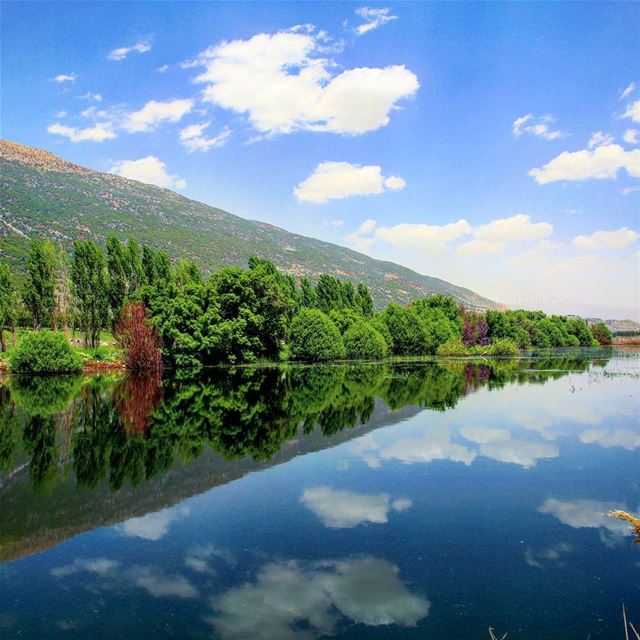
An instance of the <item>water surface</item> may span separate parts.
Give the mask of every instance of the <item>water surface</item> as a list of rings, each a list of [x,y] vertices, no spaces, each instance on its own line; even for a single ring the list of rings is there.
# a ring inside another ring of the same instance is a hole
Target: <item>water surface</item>
[[[0,384],[0,635],[6,638],[224,638],[280,640],[321,638],[486,638],[488,626],[519,639],[622,638],[621,603],[626,602],[632,620],[640,621],[640,551],[625,524],[604,516],[611,509],[640,510],[640,359],[636,351],[573,351],[560,356],[472,364],[461,360],[425,363],[221,369],[193,378],[114,376],[4,379]]]

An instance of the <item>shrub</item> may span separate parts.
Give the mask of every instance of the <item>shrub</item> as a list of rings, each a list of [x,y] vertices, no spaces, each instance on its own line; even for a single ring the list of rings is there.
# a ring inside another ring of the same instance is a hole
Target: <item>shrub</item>
[[[468,355],[468,350],[461,340],[458,338],[453,338],[440,345],[437,349],[437,355],[442,356],[463,356]]]
[[[293,319],[290,332],[290,344],[292,357],[297,360],[314,361],[323,361],[343,358],[345,353],[343,340],[336,326],[326,314],[316,309],[303,309]]]
[[[156,326],[151,324],[146,315],[144,304],[140,302],[128,302],[123,307],[115,329],[116,338],[124,350],[125,354],[125,361],[128,368],[136,370],[146,369],[161,370],[162,366],[161,352],[162,342]]]
[[[385,357],[387,353],[387,346],[384,337],[373,327],[367,321],[361,321],[352,325],[345,333],[343,338],[346,356],[351,359],[380,359]]]
[[[520,352],[516,344],[512,341],[508,339],[498,339],[491,347],[490,352],[491,356],[506,357],[518,356]]]
[[[606,325],[601,322],[593,324],[590,328],[592,333],[594,337],[600,345],[611,345],[612,341],[612,335],[610,331]]]
[[[426,355],[433,352],[432,345],[432,337],[424,323],[415,311],[401,306],[395,303],[390,303],[382,314],[392,338],[392,351],[395,356],[403,356]]]
[[[72,373],[79,372],[82,367],[81,359],[73,350],[64,334],[46,330],[27,334],[20,344],[12,353],[10,359],[10,367],[13,372],[26,373]]]

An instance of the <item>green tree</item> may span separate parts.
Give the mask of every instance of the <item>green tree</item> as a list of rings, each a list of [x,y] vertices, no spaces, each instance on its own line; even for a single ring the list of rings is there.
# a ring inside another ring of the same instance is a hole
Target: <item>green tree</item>
[[[602,322],[598,322],[591,325],[590,329],[593,336],[597,341],[601,345],[612,345],[612,335],[610,331],[606,325]]]
[[[27,259],[27,280],[23,296],[24,301],[32,317],[33,327],[37,329],[44,325],[50,326],[55,305],[55,296],[54,298],[56,261],[54,245],[50,241],[33,238],[31,242]]]
[[[128,269],[126,251],[119,239],[112,236],[107,239],[106,245],[107,253],[108,287],[108,299],[110,311],[110,320],[112,328],[115,327],[118,318],[128,291],[128,280],[127,273]]]
[[[55,276],[54,296],[55,302],[52,317],[52,325],[55,330],[61,324],[64,331],[67,332],[68,326],[73,304],[68,260],[64,248],[59,244],[57,250]]]
[[[345,353],[343,341],[336,326],[326,314],[317,309],[302,309],[293,319],[290,332],[290,344],[292,357],[297,360],[314,361],[325,361],[343,358]]]
[[[350,359],[380,359],[385,357],[387,353],[387,346],[384,337],[366,321],[361,320],[350,327],[343,335],[346,357]]]
[[[373,314],[374,306],[373,299],[369,290],[367,286],[363,283],[359,283],[357,286],[357,292],[356,297],[360,307],[362,313],[364,317],[371,317]]]
[[[432,350],[432,339],[420,317],[412,309],[403,307],[395,303],[390,303],[382,314],[391,336],[392,342],[391,350],[393,354],[399,356],[422,355],[429,354]]]
[[[308,277],[304,276],[300,279],[301,299],[301,306],[307,308],[314,308],[317,302],[315,290],[311,282]]]
[[[106,269],[103,253],[92,240],[74,242],[74,252],[71,269],[73,288],[79,315],[79,320],[84,336],[85,344],[93,348],[99,345],[100,330],[104,327],[107,319],[108,299],[108,291]]]
[[[4,333],[5,329],[9,329],[13,333],[15,345],[15,332],[18,302],[18,291],[14,273],[10,266],[6,264],[0,264],[0,348],[2,352],[6,352],[6,342]]]
[[[137,292],[144,282],[144,272],[142,260],[142,249],[139,243],[133,239],[129,239],[127,243],[125,254],[126,262],[126,270],[128,281],[128,286],[127,295],[130,296]]]
[[[316,306],[322,311],[326,313],[333,309],[339,309],[343,307],[342,286],[341,280],[329,274],[321,274],[315,288]]]

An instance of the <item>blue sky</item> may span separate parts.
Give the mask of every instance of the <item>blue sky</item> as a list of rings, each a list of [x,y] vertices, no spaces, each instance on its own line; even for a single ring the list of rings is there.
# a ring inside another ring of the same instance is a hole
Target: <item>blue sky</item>
[[[640,6],[636,3],[374,3],[4,2],[2,20],[2,137],[46,149],[82,165],[156,183],[234,213],[354,248],[454,282],[509,305],[602,316],[639,318],[640,276],[638,246],[640,195]]]

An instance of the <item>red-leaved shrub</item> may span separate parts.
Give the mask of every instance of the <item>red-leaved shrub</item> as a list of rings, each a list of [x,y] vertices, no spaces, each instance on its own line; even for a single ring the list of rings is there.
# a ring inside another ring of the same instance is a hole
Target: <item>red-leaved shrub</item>
[[[127,368],[138,370],[147,369],[161,371],[163,366],[161,356],[162,341],[157,329],[147,318],[145,307],[142,302],[127,302],[123,307],[115,330],[116,338],[123,349],[125,354],[125,361]]]

